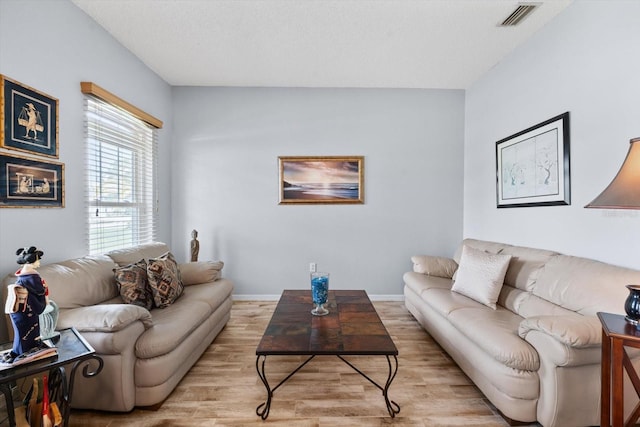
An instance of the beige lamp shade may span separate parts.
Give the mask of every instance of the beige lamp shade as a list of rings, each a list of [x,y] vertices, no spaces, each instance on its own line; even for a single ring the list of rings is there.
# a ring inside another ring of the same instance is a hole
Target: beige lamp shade
[[[613,180],[604,191],[591,202],[584,207],[587,208],[624,209],[640,209],[640,138],[635,138],[630,140],[630,147],[625,160],[617,174]]]

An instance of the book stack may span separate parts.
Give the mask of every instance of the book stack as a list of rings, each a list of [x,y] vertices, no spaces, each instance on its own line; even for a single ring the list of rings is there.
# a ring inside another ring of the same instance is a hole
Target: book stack
[[[0,370],[2,370],[36,361],[51,358],[57,356],[57,351],[56,347],[44,344],[40,347],[36,347],[16,357],[12,360],[8,355],[11,351],[11,349],[0,352]]]

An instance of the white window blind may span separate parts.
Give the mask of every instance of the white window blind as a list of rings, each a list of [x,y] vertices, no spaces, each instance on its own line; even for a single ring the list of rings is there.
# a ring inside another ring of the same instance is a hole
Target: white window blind
[[[157,211],[157,202],[155,180],[157,165],[157,130],[128,112],[93,96],[85,96],[86,174],[86,196],[87,234],[88,250],[91,255],[154,241],[156,237]]]

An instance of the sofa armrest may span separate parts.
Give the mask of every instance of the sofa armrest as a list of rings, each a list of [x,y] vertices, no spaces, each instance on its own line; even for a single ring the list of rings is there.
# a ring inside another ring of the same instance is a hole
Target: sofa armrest
[[[601,324],[597,318],[586,316],[550,316],[536,316],[525,319],[519,324],[519,334],[524,340],[531,331],[540,331],[550,336],[561,343],[574,348],[585,348],[598,347],[601,345],[602,333]]]
[[[224,265],[223,261],[200,261],[194,262],[182,263],[178,265],[182,281],[185,286],[206,283],[212,282],[219,279],[221,276],[221,271]]]
[[[423,255],[416,255],[411,257],[411,261],[413,262],[413,270],[414,272],[432,276],[441,277],[451,279],[458,267],[458,265],[453,259],[442,257]]]
[[[152,318],[150,312],[142,307],[130,304],[102,304],[91,306],[61,310],[58,318],[57,329],[61,329],[70,327],[74,327],[80,332],[116,332],[121,330],[133,323],[139,321],[143,323],[145,330],[153,326]]]

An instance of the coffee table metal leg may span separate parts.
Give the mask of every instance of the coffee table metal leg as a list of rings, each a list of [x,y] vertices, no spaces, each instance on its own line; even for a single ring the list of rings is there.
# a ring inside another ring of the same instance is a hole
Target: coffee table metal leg
[[[268,417],[270,408],[273,391],[271,390],[266,376],[265,369],[266,356],[261,356],[257,356],[256,363],[256,368],[258,375],[262,381],[267,391],[267,398],[265,402],[259,405],[256,409],[256,414],[264,420]],[[262,363],[260,363],[260,358],[262,357]]]
[[[266,356],[258,355],[256,361],[256,369],[260,378],[265,386],[267,393],[267,400],[258,406],[256,410],[257,415],[261,417],[264,421],[268,417],[272,398],[274,392],[289,379],[313,359],[315,358],[315,354],[309,357],[282,380],[272,389],[270,387],[267,379],[265,370]],[[260,363],[260,357],[263,357],[262,363]]]
[[[337,354],[337,357],[366,379],[383,392],[383,396],[389,413],[392,418],[394,418],[396,414],[400,412],[400,406],[395,402],[390,400],[388,396],[388,390],[392,382],[396,375],[398,368],[397,356],[394,355],[394,365],[392,365],[390,356],[386,354],[389,370],[388,377],[384,387],[383,387],[358,368],[353,364],[343,357]]]
[[[388,355],[386,356],[387,360],[389,369],[389,374],[383,392],[383,394],[388,411],[391,417],[394,418],[396,414],[400,413],[400,406],[395,402],[389,399],[388,390],[391,384],[397,373],[398,367],[398,363],[397,356],[393,356],[394,360],[394,364],[391,363],[391,359]]]

